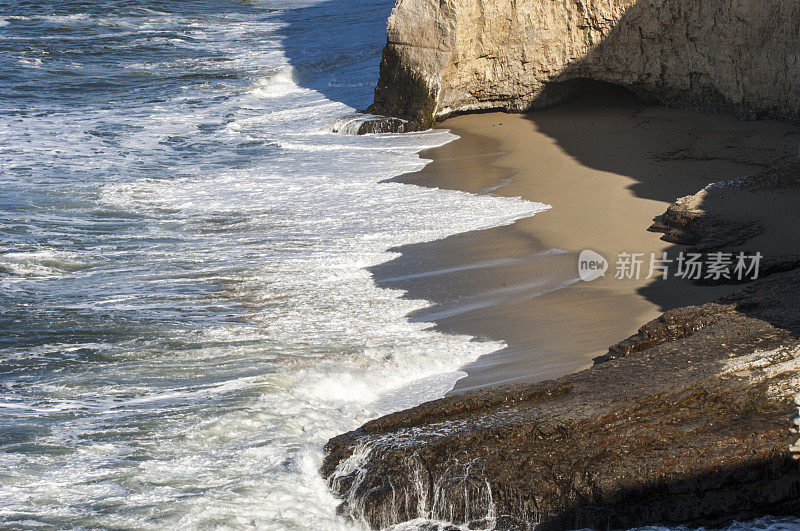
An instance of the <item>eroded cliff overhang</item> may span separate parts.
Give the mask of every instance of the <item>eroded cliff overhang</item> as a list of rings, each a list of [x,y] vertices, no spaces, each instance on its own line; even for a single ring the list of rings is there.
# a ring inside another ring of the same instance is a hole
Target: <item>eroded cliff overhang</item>
[[[674,106],[739,113],[748,117],[773,117],[795,119],[800,115],[800,1],[755,0],[707,2],[683,0],[399,0],[388,22],[388,36],[372,112],[411,119],[412,127],[429,127],[435,120],[454,113],[486,109],[520,112],[557,105],[585,88],[587,79],[622,85],[648,101]]]

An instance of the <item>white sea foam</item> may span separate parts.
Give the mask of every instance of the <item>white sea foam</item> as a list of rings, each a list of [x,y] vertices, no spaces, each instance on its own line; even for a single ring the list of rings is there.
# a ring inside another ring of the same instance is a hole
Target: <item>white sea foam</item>
[[[26,67],[37,68],[41,67],[42,63],[42,58],[19,58],[18,63]]]
[[[87,262],[77,259],[77,254],[49,249],[23,252],[8,252],[0,254],[0,276],[4,273],[23,277],[36,277],[47,278],[65,275],[71,273],[76,272],[88,266]]]
[[[180,527],[352,528],[334,512],[337,502],[318,473],[324,441],[375,416],[443,395],[461,375],[460,366],[504,345],[436,332],[429,323],[409,322],[405,316],[429,303],[404,299],[401,291],[377,288],[366,268],[396,257],[387,248],[508,222],[545,208],[526,201],[379,182],[426,165],[416,153],[455,139],[446,131],[362,137],[331,134],[324,124],[355,110],[299,83],[282,45],[284,22],[276,17],[229,16],[210,24],[167,13],[148,13],[143,17],[41,19],[54,25],[124,25],[130,39],[158,37],[149,43],[206,53],[224,61],[182,56],[125,61],[120,68],[139,84],[166,74],[202,73],[202,81],[144,103],[121,98],[113,104],[72,108],[56,99],[49,110],[18,118],[4,113],[0,125],[2,184],[22,204],[36,205],[26,216],[4,211],[9,227],[30,239],[27,249],[5,249],[0,256],[0,280],[10,313],[32,335],[2,353],[6,378],[0,382],[2,421],[27,435],[27,450],[1,452],[0,521],[64,527]],[[374,80],[379,46],[373,46],[374,61],[368,77],[347,73],[348,87],[369,87]],[[225,83],[231,70],[253,74],[247,84]],[[64,35],[72,49],[92,33]],[[167,33],[174,27],[191,32],[191,42]]]
[[[295,82],[293,68],[286,66],[277,71],[273,74],[259,80],[251,91],[252,94],[261,98],[277,98],[303,91]]]

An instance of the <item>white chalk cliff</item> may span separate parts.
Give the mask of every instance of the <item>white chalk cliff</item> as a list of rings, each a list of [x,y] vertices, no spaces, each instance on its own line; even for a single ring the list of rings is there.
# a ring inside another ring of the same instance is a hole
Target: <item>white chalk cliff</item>
[[[555,105],[583,89],[592,80],[622,85],[648,101],[678,106],[728,111],[747,115],[798,119],[800,111],[800,0],[398,0],[388,22],[388,37],[372,112],[410,118],[416,127],[425,127],[448,114],[481,109],[500,109],[517,112]]]

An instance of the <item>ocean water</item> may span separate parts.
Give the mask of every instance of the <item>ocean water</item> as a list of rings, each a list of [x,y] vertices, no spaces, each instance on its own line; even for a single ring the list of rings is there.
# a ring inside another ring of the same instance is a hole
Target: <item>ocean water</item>
[[[325,441],[374,417],[443,395],[460,375],[458,367],[503,345],[440,334],[404,316],[428,303],[402,299],[402,292],[377,288],[364,268],[392,259],[391,247],[507,223],[542,210],[545,205],[512,199],[427,189],[381,181],[425,166],[418,152],[456,138],[445,131],[358,137],[331,133],[330,122],[370,104],[392,0],[10,1],[0,3],[0,528],[180,528],[347,529],[354,526],[336,516],[336,502],[317,473]],[[746,529],[792,529],[772,519]]]
[[[520,200],[427,189],[380,181],[425,166],[418,151],[453,140],[447,131],[357,137],[332,133],[328,122],[366,106],[372,98],[391,0],[146,1],[140,0],[31,2],[14,0],[0,4],[0,524],[4,527],[230,527],[346,529],[318,472],[324,441],[378,415],[443,395],[459,376],[458,367],[502,345],[432,332],[428,323],[410,323],[404,316],[427,303],[401,299],[401,292],[377,288],[364,268],[393,258],[390,247],[505,223],[541,210],[545,206]]]

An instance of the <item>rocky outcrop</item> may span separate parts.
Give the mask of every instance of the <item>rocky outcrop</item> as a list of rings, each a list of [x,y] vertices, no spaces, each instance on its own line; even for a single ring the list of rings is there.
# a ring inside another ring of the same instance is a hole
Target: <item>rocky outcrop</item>
[[[771,116],[797,119],[800,115],[800,5],[797,0],[724,0],[712,3],[687,0],[398,0],[388,23],[388,38],[371,112],[411,119],[411,128],[426,128],[436,119],[452,113],[484,109],[502,109],[516,112],[552,106],[589,87],[594,80],[625,86],[645,100],[676,106],[732,111],[747,116]]]
[[[358,135],[388,133],[405,133],[408,122],[399,118],[367,114],[358,113],[338,117],[327,124],[331,132],[343,134]]]
[[[356,431],[331,439],[323,471],[334,491],[343,497],[342,513],[376,528],[418,518],[505,529],[627,528],[652,524],[717,524],[764,515],[797,514],[800,509],[800,471],[795,457],[797,433],[792,424],[797,412],[796,396],[800,388],[800,311],[794,303],[800,296],[800,269],[764,278],[718,303],[669,311],[592,368],[556,381],[463,393],[372,421]]]
[[[693,335],[695,333],[716,323],[719,318],[736,310],[735,305],[707,304],[700,307],[691,306],[678,309],[667,313],[641,327],[637,334],[609,348],[608,354],[595,358],[595,364],[626,357],[634,353],[652,348],[658,345]]]
[[[735,180],[711,184],[696,194],[680,198],[670,205],[665,213],[657,218],[649,231],[665,233],[662,239],[669,242],[687,245],[700,252],[712,251],[741,244],[765,232],[764,219],[783,217],[783,229],[793,229],[797,203],[800,199],[800,160],[794,159],[777,165],[763,172]],[[797,252],[795,238],[789,234],[779,235],[785,242],[784,254]],[[780,227],[773,227],[774,232],[780,231]]]

